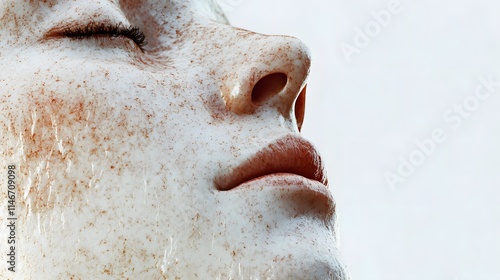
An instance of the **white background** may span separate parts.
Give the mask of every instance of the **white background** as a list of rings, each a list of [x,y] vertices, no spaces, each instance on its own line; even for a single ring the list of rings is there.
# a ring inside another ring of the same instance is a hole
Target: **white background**
[[[233,25],[268,34],[286,34],[301,38],[310,48],[313,55],[313,65],[308,88],[308,100],[303,135],[317,145],[326,160],[332,189],[337,201],[342,251],[354,279],[406,280],[411,279],[467,280],[500,279],[500,86],[487,98],[474,105],[474,93],[482,77],[500,81],[500,3],[492,0],[460,1],[400,0],[402,11],[393,15],[389,24],[378,32],[373,25],[371,41],[347,59],[340,46],[345,43],[355,47],[356,28],[365,29],[375,19],[371,13],[387,9],[390,0],[326,1],[266,0],[220,0]],[[385,177],[388,171],[399,176],[398,168],[402,160],[419,153],[419,148],[415,142],[430,138],[434,129],[441,129],[447,139],[427,155],[411,175],[404,177],[404,181],[390,187]],[[468,117],[461,117],[462,123],[448,121],[442,116],[464,101],[468,101]]]

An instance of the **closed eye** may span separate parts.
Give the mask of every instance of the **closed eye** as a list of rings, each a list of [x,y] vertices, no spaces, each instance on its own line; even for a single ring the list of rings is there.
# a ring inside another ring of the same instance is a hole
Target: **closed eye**
[[[116,37],[125,37],[130,39],[134,41],[137,46],[143,51],[144,51],[143,47],[147,44],[145,34],[137,27],[131,26],[127,27],[122,24],[112,24],[93,22],[91,22],[85,26],[81,27],[68,27],[62,30],[59,34],[64,37],[80,39],[105,36]]]

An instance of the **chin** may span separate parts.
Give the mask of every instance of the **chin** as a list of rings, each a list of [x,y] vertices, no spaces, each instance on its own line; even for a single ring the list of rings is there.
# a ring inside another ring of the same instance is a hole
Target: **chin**
[[[267,188],[263,187],[257,191],[253,188],[241,188],[232,192],[219,194],[218,200],[225,206],[217,209],[220,215],[211,215],[218,218],[212,222],[223,225],[204,241],[207,254],[213,256],[206,259],[213,264],[217,263],[222,264],[216,269],[206,269],[218,272],[211,276],[215,277],[243,279],[325,279],[346,280],[350,278],[337,246],[337,240],[335,230],[335,214],[329,215],[325,214],[333,209],[325,207],[318,207],[314,209],[304,198],[311,192],[304,193],[300,191],[296,193],[288,185],[286,193],[279,187]],[[322,202],[328,206],[323,195],[317,195],[315,199],[311,198],[311,202],[318,206]],[[302,198],[299,202],[296,198],[299,194]]]
[[[345,280],[349,279],[347,271],[336,249],[332,246],[316,247],[313,249],[307,241],[302,244],[294,244],[297,242],[284,242],[286,247],[278,252],[265,252],[265,259],[263,255],[257,256],[261,263],[255,270],[260,272],[254,278],[293,279],[324,279]],[[285,252],[287,248],[289,251]]]
[[[265,273],[258,276],[271,276],[275,279],[318,279],[341,280],[345,280],[350,279],[343,265],[336,260],[327,260],[307,259],[308,255],[301,259],[292,259],[285,263],[275,265],[273,269],[267,271],[273,271],[273,274],[271,275]]]
[[[312,247],[309,242],[304,242],[297,244],[297,239],[290,238],[268,248],[264,248],[252,255],[242,255],[241,261],[236,257],[233,262],[224,269],[218,276],[240,279],[319,279],[346,280],[350,279],[348,272],[337,250],[334,246],[320,246]]]

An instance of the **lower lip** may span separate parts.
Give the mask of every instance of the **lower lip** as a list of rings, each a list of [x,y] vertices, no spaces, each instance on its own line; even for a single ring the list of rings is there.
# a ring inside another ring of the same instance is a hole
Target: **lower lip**
[[[248,190],[250,189],[257,190],[262,190],[272,188],[281,192],[294,193],[299,193],[299,195],[305,199],[313,199],[314,204],[323,204],[326,211],[333,211],[335,205],[333,197],[327,186],[318,181],[312,180],[296,174],[284,173],[277,173],[263,176],[247,181],[228,191]]]

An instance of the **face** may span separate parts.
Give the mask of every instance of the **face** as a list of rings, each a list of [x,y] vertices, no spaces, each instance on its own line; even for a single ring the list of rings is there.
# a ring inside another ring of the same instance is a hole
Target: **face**
[[[328,189],[321,159],[312,145],[299,136],[304,113],[305,91],[310,62],[308,50],[299,40],[289,37],[261,35],[229,26],[216,6],[211,1],[107,0],[5,0],[0,3],[0,117],[1,132],[0,159],[3,167],[15,166],[16,202],[16,276],[23,278],[92,278],[96,277],[158,279],[272,278],[285,279],[348,279],[336,246],[334,202]],[[12,272],[2,268],[0,278],[12,277]],[[6,170],[0,179],[1,186],[8,186]],[[7,199],[1,199],[0,208],[7,209]],[[0,234],[5,241],[9,232],[2,229]],[[2,252],[8,252],[7,242],[2,242]],[[2,219],[7,220],[7,211],[1,210]]]

